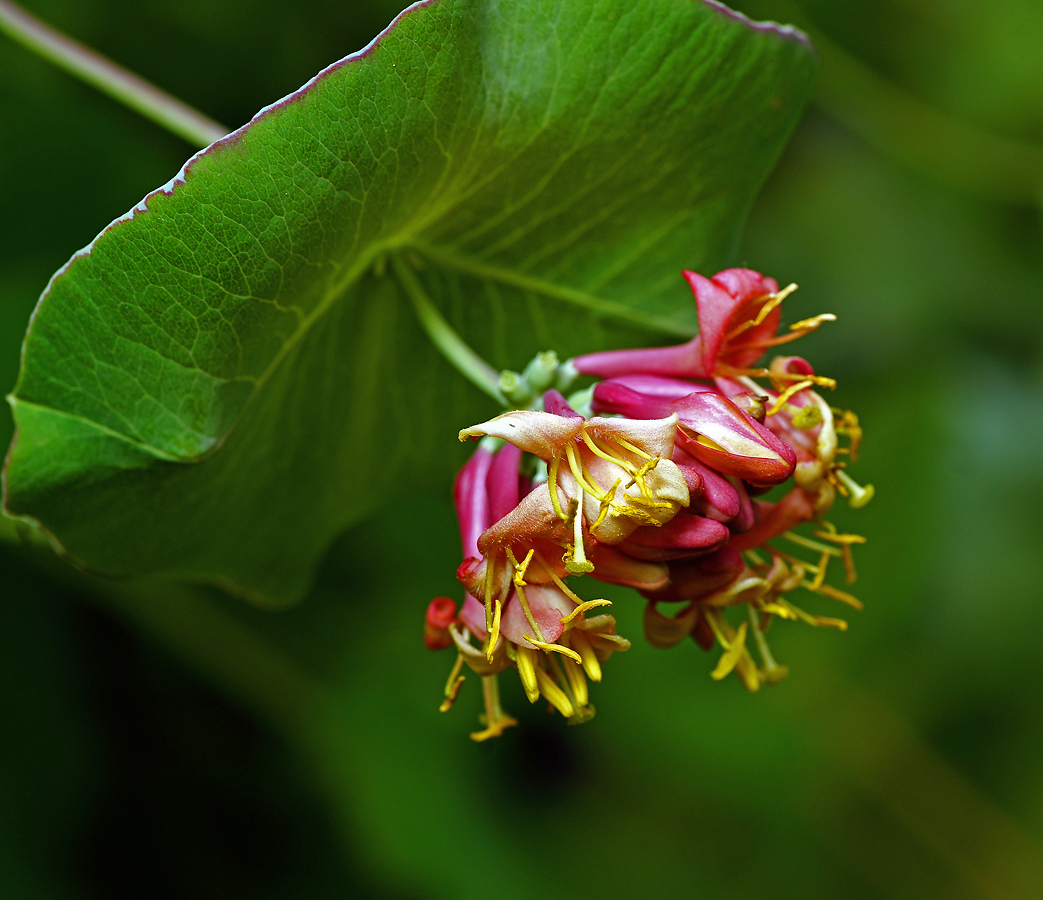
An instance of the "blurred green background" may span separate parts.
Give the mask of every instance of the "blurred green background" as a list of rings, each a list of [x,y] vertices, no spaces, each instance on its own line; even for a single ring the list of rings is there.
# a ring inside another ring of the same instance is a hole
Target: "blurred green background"
[[[817,97],[751,216],[740,262],[802,287],[786,304],[790,321],[831,310],[840,320],[803,342],[800,352],[841,383],[835,400],[858,411],[867,434],[856,473],[878,492],[865,511],[837,510],[836,523],[870,537],[858,556],[862,611],[845,635],[780,623],[772,647],[792,673],[782,686],[750,697],[735,680],[711,682],[712,660],[692,644],[657,652],[641,641],[607,667],[594,723],[574,730],[525,703],[518,684],[505,686],[505,703],[524,723],[493,744],[471,744],[480,698],[472,677],[451,714],[436,712],[451,655],[423,651],[419,625],[432,595],[454,593],[459,545],[447,491],[452,471],[409,506],[393,508],[342,537],[329,552],[311,597],[292,613],[266,614],[216,595],[169,585],[103,587],[29,549],[0,545],[5,588],[0,610],[0,890],[2,898],[533,897],[1043,897],[1043,451],[1043,239],[1040,216],[1043,133],[1043,5],[1036,0],[875,0],[864,4],[751,0],[734,4],[754,17],[794,21],[810,30],[823,56]],[[193,149],[0,37],[0,383],[13,386],[26,319],[51,273],[113,219],[174,173]],[[27,8],[232,127],[368,40],[398,11],[395,3],[267,0],[31,0]],[[642,602],[622,591],[615,595],[621,633],[639,636]]]

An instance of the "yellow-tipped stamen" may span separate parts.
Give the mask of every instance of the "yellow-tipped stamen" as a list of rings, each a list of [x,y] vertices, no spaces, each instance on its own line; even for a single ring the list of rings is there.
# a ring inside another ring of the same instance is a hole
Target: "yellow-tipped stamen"
[[[549,642],[534,638],[529,635],[523,635],[523,638],[528,642],[546,653],[551,652],[555,652],[572,659],[577,663],[581,663],[581,657],[575,651],[568,647],[561,644]]]
[[[829,313],[823,313],[794,323],[789,326],[791,332],[795,332],[799,331],[805,333],[816,330],[826,322],[836,321],[836,315]]]
[[[537,660],[537,651],[519,646],[516,651],[516,664],[523,687],[530,703],[535,703],[539,697],[539,690],[536,676]]]
[[[868,504],[872,498],[875,492],[873,485],[870,484],[863,487],[850,478],[842,468],[836,468],[835,475],[850,495],[848,500],[851,507],[856,509],[861,508]]]
[[[751,606],[749,610],[750,621],[758,652],[764,664],[764,679],[767,684],[772,685],[777,684],[783,680],[789,673],[788,667],[779,665],[774,658],[765,637],[755,609]]]
[[[630,474],[636,471],[636,467],[626,459],[621,457],[615,456],[602,448],[594,439],[583,430],[581,436],[588,447],[595,455],[605,460],[622,468]]]
[[[826,553],[833,556],[841,557],[841,552],[839,548],[831,547],[805,537],[792,531],[786,531],[781,535],[786,539],[796,544],[821,553]],[[785,558],[785,554],[780,554]]]
[[[593,563],[586,558],[586,550],[583,545],[583,517],[578,503],[575,510],[569,504],[569,510],[573,517],[573,546],[566,551],[564,556],[565,570],[570,575],[585,575],[593,570]]]
[[[466,677],[460,674],[464,662],[464,658],[462,654],[458,653],[456,661],[447,680],[444,692],[445,698],[442,702],[439,708],[439,712],[446,712],[451,709],[458,695],[461,686]]]
[[[848,626],[846,621],[839,619],[828,617],[812,615],[788,601],[779,598],[778,603],[786,608],[800,620],[816,627],[828,627],[835,628],[842,631],[846,631]]]
[[[721,680],[734,669],[745,650],[745,640],[747,629],[747,623],[743,622],[740,626],[733,641],[729,644],[722,641],[725,651],[711,675],[714,680]]]
[[[579,654],[584,671],[589,679],[596,682],[600,682],[602,678],[602,672],[599,660],[586,634],[581,630],[573,630],[570,636],[570,642],[573,648]]]
[[[763,323],[769,313],[780,305],[798,286],[793,282],[776,293],[767,295],[766,301],[762,306],[755,318],[747,320],[725,335],[724,342],[729,342],[735,337],[747,330]]]
[[[617,479],[611,488],[600,501],[600,506],[598,515],[595,521],[590,528],[591,531],[597,529],[606,519],[611,508],[619,505],[614,503],[615,494],[621,484],[621,479]]]
[[[824,552],[821,556],[818,565],[816,574],[811,583],[806,586],[810,591],[818,591],[824,581],[829,560],[832,554],[828,552]]]
[[[598,485],[589,483],[587,479],[588,472],[585,472],[580,460],[578,452],[574,445],[569,444],[566,448],[565,452],[566,460],[575,479],[582,490],[600,500],[604,496],[604,492]]]
[[[707,609],[704,614],[717,640],[726,650],[715,672],[725,664],[725,658],[733,649],[738,648],[735,661],[731,662],[726,672],[719,676],[713,675],[718,681],[734,668],[749,691],[756,692],[760,687],[760,679],[756,668],[745,646],[746,623],[742,624],[738,632],[733,629],[720,609]]]
[[[736,379],[758,392],[762,390],[759,384],[750,380],[756,378],[768,378],[774,382],[786,382],[808,380],[819,386],[835,389],[837,382],[833,379],[825,376],[811,375],[802,373],[772,372],[764,368],[738,368],[719,362],[717,366],[719,376]]]
[[[584,601],[566,585],[564,581],[558,576],[537,551],[534,551],[535,555],[535,559],[543,569],[545,573],[561,591],[578,605],[582,605]]]
[[[566,515],[562,509],[560,503],[557,493],[557,474],[560,462],[560,454],[555,454],[552,459],[548,472],[548,484],[552,505],[557,516],[561,519],[566,519]]]
[[[501,707],[497,675],[482,676],[483,690],[483,696],[485,707],[484,723],[486,728],[479,732],[472,732],[470,738],[477,742],[481,742],[490,738],[500,736],[505,729],[518,724],[516,720],[505,713]]]
[[[538,636],[539,641],[544,641],[542,633],[532,613],[524,591],[524,585],[516,585],[516,591],[525,616],[530,626],[533,630],[534,634]]]
[[[570,658],[565,658],[561,660],[569,686],[577,707],[582,708],[587,706],[589,702],[589,693],[586,679],[582,665],[575,662]]]
[[[637,486],[641,492],[642,496],[649,505],[660,507],[665,506],[669,507],[670,503],[656,501],[654,493],[645,480],[645,476],[656,467],[661,460],[659,457],[652,457],[642,467],[634,472],[631,482],[625,487],[629,488],[633,483]],[[638,498],[631,498],[635,500]]]
[[[844,603],[857,610],[863,610],[864,604],[851,594],[839,590],[829,585],[823,585],[818,589],[818,593]]]
[[[849,410],[833,409],[833,412],[840,416],[836,429],[838,433],[847,435],[849,442],[848,450],[852,462],[856,462],[863,434],[857,415]]]
[[[842,552],[842,557],[845,569],[846,583],[853,584],[857,579],[857,573],[854,562],[853,555],[850,544],[843,544],[841,548]]]
[[[544,698],[566,718],[572,717],[576,712],[571,702],[565,693],[542,668],[537,668],[535,672],[539,689]]]
[[[627,440],[617,436],[614,441],[622,448],[646,460],[651,460],[653,457],[648,453]]]
[[[494,602],[494,608],[492,622],[491,626],[488,631],[488,637],[485,650],[487,659],[491,663],[496,644],[499,638],[502,612],[502,601],[498,596]]]
[[[772,416],[777,414],[788,402],[793,396],[814,384],[811,380],[805,379],[789,387],[781,393],[770,408],[766,412],[766,416]]]
[[[593,608],[612,605],[611,602],[605,599],[596,599],[588,601],[581,601],[579,605],[570,613],[559,621],[564,625],[568,625],[577,618]]]

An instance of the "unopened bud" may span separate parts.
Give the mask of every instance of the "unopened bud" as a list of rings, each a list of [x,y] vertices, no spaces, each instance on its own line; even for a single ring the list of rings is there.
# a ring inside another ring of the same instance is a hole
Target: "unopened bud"
[[[524,377],[518,373],[509,370],[505,370],[501,373],[498,385],[500,391],[508,401],[519,407],[526,407],[533,401],[534,393],[530,389]]]
[[[757,422],[762,423],[764,422],[766,411],[766,403],[770,397],[755,394],[751,392],[747,391],[730,396],[729,399],[741,410]]]
[[[443,649],[453,644],[453,640],[448,630],[449,625],[456,619],[456,603],[448,597],[438,597],[431,601],[427,609],[424,627],[424,638],[425,644],[429,649],[436,650]]]
[[[554,351],[544,351],[536,355],[526,367],[522,376],[534,395],[539,394],[556,385],[559,361],[557,355]]]

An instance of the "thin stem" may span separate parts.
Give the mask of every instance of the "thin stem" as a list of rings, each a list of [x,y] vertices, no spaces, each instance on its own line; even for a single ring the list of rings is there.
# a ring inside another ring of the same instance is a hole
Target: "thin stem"
[[[510,406],[499,389],[499,373],[490,366],[464,342],[435,307],[411,269],[398,254],[391,254],[391,263],[413,305],[420,323],[430,340],[453,366],[481,390],[505,407]]]
[[[229,130],[143,79],[49,26],[8,0],[0,0],[0,31],[55,65],[98,89],[142,115],[196,146],[205,147],[226,135]]]

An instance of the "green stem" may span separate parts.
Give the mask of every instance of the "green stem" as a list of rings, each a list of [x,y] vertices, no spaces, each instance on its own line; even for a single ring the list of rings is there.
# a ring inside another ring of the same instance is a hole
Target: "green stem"
[[[65,71],[93,86],[142,115],[196,146],[204,147],[225,136],[229,130],[143,79],[49,26],[8,0],[0,0],[0,31]]]
[[[412,270],[398,254],[391,254],[391,261],[395,272],[411,300],[420,323],[430,340],[453,366],[477,387],[505,407],[509,406],[499,388],[500,374],[490,366],[464,342],[432,303]]]

